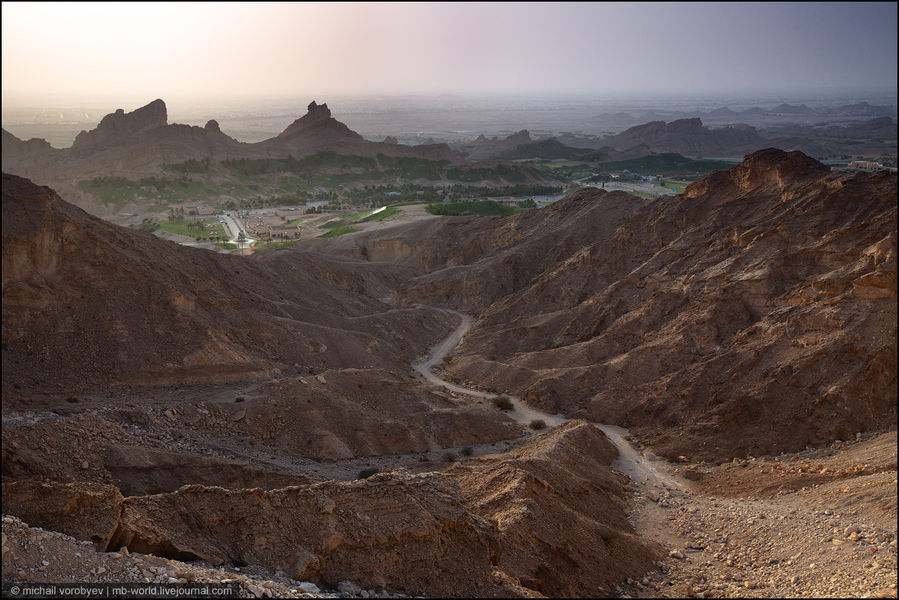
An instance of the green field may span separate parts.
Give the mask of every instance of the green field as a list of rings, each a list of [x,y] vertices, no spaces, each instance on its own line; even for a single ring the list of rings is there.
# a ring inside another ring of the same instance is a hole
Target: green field
[[[171,219],[161,221],[145,220],[141,228],[149,231],[162,230],[170,233],[194,238],[195,239],[211,239],[214,235],[219,239],[228,239],[223,227],[216,218],[211,218],[200,220],[188,220],[181,218],[173,220]],[[212,228],[199,225],[212,225]]]
[[[547,163],[542,166],[552,169],[566,168],[580,166],[587,166],[586,163],[578,161],[566,161],[564,162],[559,162]]]

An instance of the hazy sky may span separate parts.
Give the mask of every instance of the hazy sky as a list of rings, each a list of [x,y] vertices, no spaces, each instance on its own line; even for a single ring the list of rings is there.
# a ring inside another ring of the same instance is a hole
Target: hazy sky
[[[99,97],[170,98],[293,95],[321,97],[327,94],[497,93],[666,93],[897,90],[897,3],[881,3],[373,3],[35,3],[2,2],[2,91]]]

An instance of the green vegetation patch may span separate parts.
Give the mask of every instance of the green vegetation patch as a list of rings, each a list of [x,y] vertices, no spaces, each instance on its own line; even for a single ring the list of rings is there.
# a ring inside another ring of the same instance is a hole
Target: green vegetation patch
[[[301,177],[308,178],[325,169],[343,170],[356,169],[376,170],[378,165],[376,160],[372,158],[353,155],[342,155],[330,150],[298,159],[290,155],[282,159],[238,159],[222,161],[222,166],[235,174],[248,177],[264,174],[279,173],[291,173]]]
[[[182,215],[174,213],[166,220],[161,220],[144,219],[139,228],[148,231],[162,230],[174,234],[191,237],[199,241],[217,239],[224,240],[228,238],[222,226],[216,218],[198,219],[187,219]]]
[[[432,204],[427,204],[426,211],[431,214],[445,216],[460,216],[467,215],[490,216],[508,216],[515,213],[516,209],[510,206],[506,206],[493,201],[479,201],[475,202],[468,202]]]
[[[349,226],[350,221],[343,219],[336,219],[317,226],[320,229],[336,229],[336,228]]]
[[[388,156],[380,153],[375,156],[379,164],[389,175],[409,179],[422,179],[436,181],[443,179],[446,167],[451,163],[448,159],[434,160],[417,157],[408,157]]]
[[[210,173],[210,163],[209,159],[198,160],[190,159],[181,163],[167,164],[159,165],[163,170],[168,172],[184,174],[199,173]]]
[[[466,166],[448,169],[446,175],[448,179],[466,182],[495,181],[503,181],[515,183],[520,183],[526,181],[529,175],[534,176],[539,176],[539,171],[533,168],[515,165],[508,165],[500,163],[493,167],[488,167]]]
[[[193,180],[185,176],[175,178],[157,177],[143,178],[139,180],[131,180],[120,177],[101,177],[88,180],[82,180],[78,182],[78,188],[93,195],[107,205],[114,205],[126,202],[145,200],[152,201],[158,204],[167,203],[175,203],[191,200],[203,200],[216,193],[215,187],[209,187],[203,182]]]
[[[583,166],[587,166],[586,163],[579,161],[567,161],[563,162],[558,162],[548,163],[543,166],[552,169],[568,168],[573,167]]]

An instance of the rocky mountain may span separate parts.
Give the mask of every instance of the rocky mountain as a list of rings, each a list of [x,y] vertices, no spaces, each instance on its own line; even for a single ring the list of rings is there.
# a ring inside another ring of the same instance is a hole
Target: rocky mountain
[[[711,129],[704,126],[699,118],[677,120],[669,123],[656,121],[633,127],[621,133],[604,139],[603,143],[618,150],[623,150],[643,144],[656,152],[673,152],[693,156],[728,156],[757,148],[763,141],[754,128],[745,125]]]
[[[778,114],[797,115],[811,115],[816,113],[815,110],[805,104],[793,105],[787,103],[783,103],[769,110],[770,113]]]
[[[74,140],[73,147],[81,150],[93,147],[116,144],[127,140],[136,134],[162,127],[167,126],[167,109],[162,99],[157,99],[147,105],[132,112],[126,114],[122,108],[113,113],[105,116],[93,131],[82,131]]]
[[[158,99],[129,113],[121,109],[104,117],[94,130],[80,132],[71,148],[53,150],[42,139],[23,142],[8,132],[3,133],[4,167],[8,172],[46,182],[72,192],[71,179],[78,178],[121,176],[129,178],[139,175],[150,176],[162,174],[161,165],[186,161],[281,158],[288,156],[300,157],[324,150],[330,150],[367,156],[383,153],[390,156],[417,156],[432,159],[458,159],[446,145],[438,144],[412,147],[395,144],[368,142],[333,117],[326,104],[309,103],[307,114],[295,121],[276,137],[256,143],[241,143],[222,132],[217,121],[209,120],[204,127],[168,123],[165,103]]]
[[[511,150],[518,146],[528,144],[533,141],[528,130],[525,129],[503,138],[494,137],[488,138],[482,134],[469,146],[464,146],[462,149],[471,160],[482,160],[491,158],[504,151]]]
[[[307,114],[293,122],[279,135],[275,139],[281,142],[299,141],[305,145],[324,145],[349,141],[363,141],[362,136],[350,130],[347,126],[333,118],[327,104],[318,105],[314,100],[307,107]]]
[[[526,213],[494,223],[464,217],[430,225],[426,232],[399,231],[319,243],[315,247],[381,261],[395,257],[422,272],[399,295],[409,301],[453,306],[480,317],[452,359],[447,371],[458,381],[478,381],[495,390],[508,390],[549,411],[628,426],[661,453],[704,460],[796,450],[888,424],[896,419],[896,175],[887,173],[840,175],[800,153],[770,149],[747,156],[742,164],[691,185],[685,194],[644,201],[622,193],[586,189],[538,213]]]

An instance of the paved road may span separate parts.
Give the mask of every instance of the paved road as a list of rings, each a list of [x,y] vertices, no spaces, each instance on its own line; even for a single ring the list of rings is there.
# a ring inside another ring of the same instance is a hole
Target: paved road
[[[227,232],[230,237],[229,242],[232,243],[237,244],[242,247],[252,245],[256,240],[251,239],[243,224],[240,220],[229,215],[226,214],[221,216],[224,221],[224,225]],[[237,238],[242,231],[246,240],[243,244],[239,242]]]

